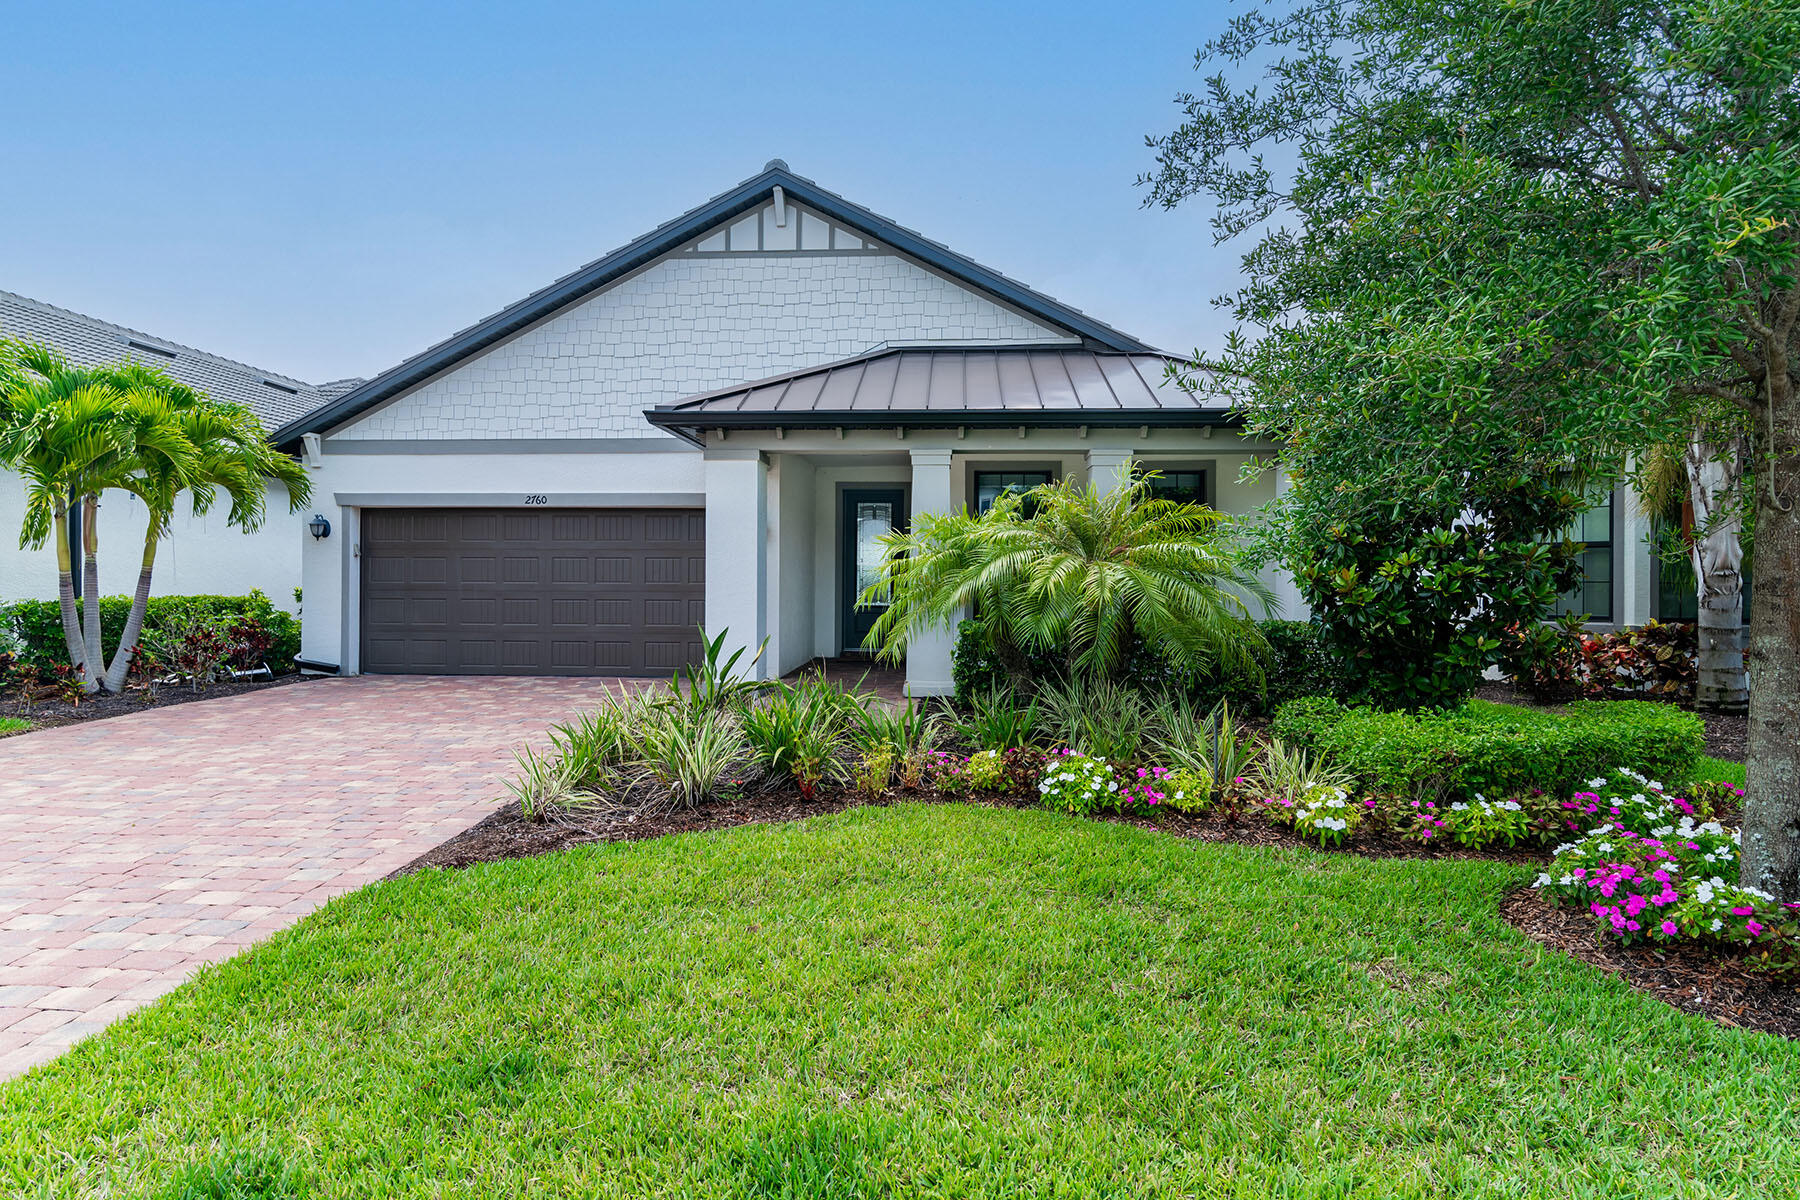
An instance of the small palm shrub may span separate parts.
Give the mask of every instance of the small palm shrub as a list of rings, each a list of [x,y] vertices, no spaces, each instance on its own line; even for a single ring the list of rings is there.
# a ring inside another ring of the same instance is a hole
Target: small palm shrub
[[[1155,499],[1148,478],[1136,475],[1108,493],[1069,482],[1034,488],[1027,496],[1003,495],[985,513],[918,514],[910,531],[887,535],[881,576],[861,597],[864,603],[886,603],[865,644],[889,660],[900,658],[911,639],[928,630],[953,627],[963,612],[977,610],[1004,657],[1059,653],[1075,676],[1119,677],[1133,644],[1154,643],[1177,673],[1239,673],[1260,679],[1261,639],[1245,597],[1270,607],[1270,592],[1242,562],[1222,515],[1204,506]]]
[[[823,780],[843,778],[846,773],[838,753],[846,746],[848,729],[856,704],[846,692],[822,679],[813,678],[796,685],[779,684],[766,696],[745,706],[742,716],[742,730],[753,760],[771,777],[794,779],[804,796],[810,798]]]

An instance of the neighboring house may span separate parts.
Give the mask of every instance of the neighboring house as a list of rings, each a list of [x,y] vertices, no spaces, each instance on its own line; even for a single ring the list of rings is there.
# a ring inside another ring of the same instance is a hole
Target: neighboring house
[[[1169,493],[1249,514],[1284,486],[1278,471],[1241,483],[1240,468],[1274,447],[1244,439],[1223,407],[1168,384],[1164,356],[1132,337],[797,176],[775,160],[761,174],[344,394],[274,434],[315,472],[315,507],[333,526],[329,538],[304,540],[305,659],[346,672],[665,675],[698,650],[697,625],[767,651],[756,670],[765,676],[857,648],[873,616],[853,604],[879,558],[878,535],[920,513],[982,504],[1001,489],[1067,477],[1109,486],[1135,461],[1162,471]],[[911,646],[906,677],[919,695],[951,690],[950,633]],[[1305,615],[1291,581],[1269,577],[1287,616]],[[1628,620],[1641,598],[1627,587],[1617,610]]]
[[[94,366],[133,360],[158,367],[214,398],[247,404],[271,431],[304,415],[362,381],[348,380],[317,386],[0,290],[0,338],[46,343],[77,365]],[[278,605],[294,609],[294,589],[300,584],[301,530],[311,514],[290,515],[285,487],[272,484],[266,524],[249,535],[227,525],[223,503],[204,517],[193,516],[184,502],[158,552],[153,585],[155,594],[242,594],[259,587]],[[0,469],[0,602],[29,598],[54,599],[58,591],[54,547],[48,544],[35,552],[18,547],[24,504],[24,482],[14,473]],[[136,586],[146,521],[145,506],[127,493],[109,490],[103,498],[100,513],[102,595],[129,594]]]

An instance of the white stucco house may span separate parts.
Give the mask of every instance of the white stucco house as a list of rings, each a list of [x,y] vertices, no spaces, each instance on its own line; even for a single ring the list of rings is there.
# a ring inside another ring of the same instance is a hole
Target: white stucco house
[[[317,386],[6,291],[0,291],[0,337],[49,344],[76,365],[94,366],[132,360],[162,368],[177,379],[218,399],[247,404],[270,430],[309,413],[361,381],[352,379]],[[180,509],[159,549],[152,590],[158,595],[202,593],[240,595],[261,588],[275,604],[294,610],[294,588],[300,584],[301,528],[307,517],[289,515],[287,490],[280,483],[271,484],[266,521],[257,531],[247,534],[227,524],[223,505],[201,518]],[[0,602],[57,597],[57,572],[54,546],[23,550],[18,543],[25,498],[24,482],[14,473],[0,468]],[[128,594],[135,588],[147,515],[143,504],[124,492],[107,492],[100,511],[100,582],[103,595]]]
[[[1169,487],[1243,513],[1274,495],[1275,478],[1242,486],[1237,470],[1259,447],[1237,436],[1223,412],[1163,382],[1163,357],[1140,341],[795,175],[777,160],[753,178],[277,430],[314,474],[316,506],[333,532],[304,546],[304,661],[346,672],[665,674],[696,652],[701,624],[751,647],[769,639],[760,674],[785,673],[812,658],[856,650],[871,618],[851,604],[879,534],[917,513],[977,503],[1001,488],[1068,476],[1109,483],[1135,458],[1168,472]],[[949,635],[911,648],[906,674],[919,695],[951,689]]]
[[[303,537],[304,661],[341,672],[665,674],[697,651],[700,625],[741,645],[769,644],[756,670],[766,676],[857,648],[872,616],[851,603],[874,559],[874,538],[914,514],[980,504],[999,490],[1064,477],[1109,484],[1136,461],[1164,472],[1164,488],[1232,513],[1251,513],[1284,484],[1278,471],[1241,483],[1244,461],[1274,449],[1243,438],[1226,410],[1164,382],[1164,357],[1143,342],[795,175],[778,159],[753,178],[288,423],[272,435],[313,471],[316,507],[332,526],[327,538]],[[1651,616],[1650,574],[1640,520],[1622,494],[1604,517],[1607,562],[1588,587],[1612,624]],[[949,633],[911,646],[906,675],[916,695],[951,690]],[[1290,580],[1269,578],[1287,616],[1305,616]],[[1629,570],[1611,571],[1612,545],[1639,547]]]

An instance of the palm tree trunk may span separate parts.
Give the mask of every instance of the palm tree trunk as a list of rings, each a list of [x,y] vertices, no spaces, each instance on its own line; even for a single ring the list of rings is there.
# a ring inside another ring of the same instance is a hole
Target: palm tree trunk
[[[99,584],[97,560],[97,496],[89,495],[82,498],[82,535],[84,555],[83,576],[84,639],[83,690],[90,694],[100,690],[104,664],[102,647]]]
[[[1691,553],[1698,589],[1697,626],[1698,650],[1697,705],[1706,710],[1743,713],[1749,705],[1748,677],[1744,657],[1748,637],[1742,622],[1742,574],[1741,521],[1737,493],[1743,458],[1739,438],[1722,445],[1712,445],[1701,431],[1696,431],[1685,452],[1695,531]]]
[[[59,601],[63,630],[70,663],[79,670],[84,667],[85,646],[76,605],[73,568],[73,557],[68,534],[68,506],[59,500],[54,509],[54,535],[58,565]]]
[[[158,542],[158,523],[156,517],[152,512],[146,531],[144,548],[139,577],[131,606],[119,641],[104,680],[105,690],[115,693],[123,692],[137,648],[146,612],[151,586],[153,566]]]

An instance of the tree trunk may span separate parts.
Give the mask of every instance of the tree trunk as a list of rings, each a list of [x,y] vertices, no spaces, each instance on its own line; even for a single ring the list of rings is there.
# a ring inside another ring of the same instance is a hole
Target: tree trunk
[[[66,646],[71,664],[78,670],[84,669],[85,645],[77,612],[74,584],[73,557],[68,534],[68,510],[66,504],[58,500],[54,510],[54,533],[58,563],[59,603]]]
[[[144,549],[139,578],[127,619],[104,681],[105,690],[115,693],[123,692],[137,648],[146,612],[151,586],[153,566],[158,542],[157,518],[152,512],[146,531]]]
[[[1702,430],[1696,430],[1685,452],[1690,502],[1693,510],[1694,534],[1691,557],[1697,583],[1698,706],[1704,710],[1743,713],[1748,705],[1748,679],[1744,658],[1746,638],[1742,620],[1742,580],[1741,517],[1738,507],[1743,448],[1735,438],[1722,445],[1713,445]]]
[[[1774,894],[1781,901],[1800,901],[1800,593],[1800,402],[1788,368],[1786,340],[1779,340],[1766,358],[1767,411],[1756,413],[1752,485],[1755,489],[1757,597],[1749,637],[1751,690],[1749,710],[1747,780],[1742,833],[1742,882]]]
[[[83,628],[85,652],[82,669],[84,692],[91,694],[99,690],[104,669],[97,557],[97,496],[89,495],[82,498],[82,537],[84,554],[83,575]]]

